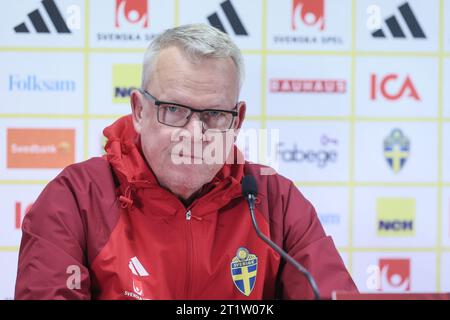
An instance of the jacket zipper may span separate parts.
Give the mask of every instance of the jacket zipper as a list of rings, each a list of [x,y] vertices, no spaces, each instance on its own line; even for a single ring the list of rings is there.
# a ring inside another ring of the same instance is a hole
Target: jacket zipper
[[[190,299],[192,277],[193,271],[192,273],[193,265],[193,256],[192,258],[193,252],[193,243],[192,234],[191,223],[190,221],[192,216],[191,211],[192,210],[188,210],[186,213],[186,236],[187,240],[186,243],[187,251],[186,249],[187,255],[187,267],[186,278],[185,295],[185,299]]]

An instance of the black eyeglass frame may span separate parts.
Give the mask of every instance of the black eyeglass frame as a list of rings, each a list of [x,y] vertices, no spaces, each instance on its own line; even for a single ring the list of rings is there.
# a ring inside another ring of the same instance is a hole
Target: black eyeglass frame
[[[235,104],[234,110],[210,109],[204,109],[200,110],[189,106],[177,103],[159,100],[147,91],[143,89],[139,89],[139,92],[144,95],[144,97],[152,101],[154,105],[158,108],[157,117],[158,122],[165,125],[173,127],[179,127],[177,128],[183,127],[189,122],[194,112],[200,113],[200,119],[202,122],[202,126],[205,131],[205,124],[203,120],[202,114],[208,112],[212,111],[221,112],[227,113],[232,115],[233,117],[229,127],[225,129],[206,128],[212,130],[218,130],[224,132],[228,130],[233,126],[235,118],[238,116],[237,105],[238,107],[239,102]],[[159,116],[159,107],[163,104],[165,104],[182,107],[187,109],[191,112],[186,119],[186,123],[181,126],[171,125],[160,121]]]

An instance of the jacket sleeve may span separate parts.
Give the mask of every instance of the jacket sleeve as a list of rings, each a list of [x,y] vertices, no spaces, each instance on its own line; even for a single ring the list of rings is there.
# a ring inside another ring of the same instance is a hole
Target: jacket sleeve
[[[65,176],[64,172],[48,184],[25,217],[22,226],[22,237],[19,254],[18,270],[15,291],[15,299],[90,299],[90,281],[85,252],[86,243],[84,225],[78,205],[71,186],[69,177]]]
[[[339,254],[333,242],[332,238],[326,235],[316,213],[314,208],[309,201],[305,199],[298,189],[291,182],[284,206],[284,218],[283,225],[284,233],[283,237],[284,249],[308,270],[316,282],[322,299],[330,299],[333,291],[339,291],[356,292],[358,291]],[[283,262],[281,266],[280,282],[281,284],[281,294],[283,299],[313,299],[314,295],[306,277],[289,264]]]

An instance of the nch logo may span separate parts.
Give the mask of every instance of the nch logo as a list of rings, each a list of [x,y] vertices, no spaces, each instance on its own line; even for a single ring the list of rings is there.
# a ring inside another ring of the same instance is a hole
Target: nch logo
[[[403,19],[413,38],[420,39],[426,39],[426,36],[423,30],[409,4],[407,2],[398,7],[398,8]],[[393,38],[398,38],[403,39],[407,37],[407,36],[399,23],[399,21],[395,15],[393,15],[388,18],[384,20]],[[372,37],[377,38],[388,38],[382,28],[376,30],[372,33]]]
[[[113,94],[112,99],[113,103],[129,103],[129,98],[131,94],[132,90],[136,89],[140,87],[140,82],[141,66],[138,64],[116,64],[112,66],[112,78]]]
[[[232,28],[235,35],[240,36],[248,36],[248,33],[243,24],[237,13],[230,0],[228,0],[221,3],[220,5],[228,21]],[[209,21],[210,25],[220,30],[225,33],[227,32],[224,26],[217,13],[217,11],[207,17],[208,21]]]
[[[54,27],[58,33],[72,33],[63,18],[58,8],[53,0],[43,0],[42,3]],[[37,33],[51,33],[39,9],[37,9],[27,14],[34,28]],[[16,33],[31,33],[27,26],[25,22],[24,22],[13,28]]]
[[[377,199],[377,230],[378,236],[383,237],[414,236],[415,233],[414,224],[416,209],[416,202],[414,198],[402,198],[382,197]]]

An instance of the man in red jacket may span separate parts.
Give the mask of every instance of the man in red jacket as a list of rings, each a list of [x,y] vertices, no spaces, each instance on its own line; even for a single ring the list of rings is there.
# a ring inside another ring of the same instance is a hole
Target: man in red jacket
[[[313,207],[302,195],[291,181],[275,173],[266,175],[268,168],[242,161],[242,156],[234,144],[218,143],[236,135],[244,120],[246,104],[238,99],[243,77],[243,64],[240,51],[227,35],[207,25],[189,25],[167,30],[151,43],[144,57],[142,88],[131,93],[132,114],[121,118],[103,131],[107,139],[105,156],[69,166],[47,185],[24,219],[15,297],[19,299],[312,299],[314,294],[304,276],[281,259],[280,255],[258,237],[252,225],[248,205],[241,191],[241,180],[246,174],[255,177],[259,189],[255,209],[256,220],[262,232],[309,270],[316,281],[323,297],[329,298],[333,290],[357,291],[330,237],[326,236]]]

